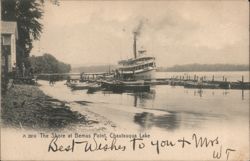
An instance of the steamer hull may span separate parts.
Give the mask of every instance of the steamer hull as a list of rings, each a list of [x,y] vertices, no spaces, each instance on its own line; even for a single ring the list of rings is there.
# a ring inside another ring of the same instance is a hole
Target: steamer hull
[[[135,79],[138,80],[152,79],[156,79],[155,78],[156,69],[150,69],[148,70],[136,73],[135,75]]]
[[[141,70],[133,71],[126,72],[121,74],[121,78],[126,79],[144,80],[151,79],[155,79],[156,68],[148,68],[150,69],[145,69]]]

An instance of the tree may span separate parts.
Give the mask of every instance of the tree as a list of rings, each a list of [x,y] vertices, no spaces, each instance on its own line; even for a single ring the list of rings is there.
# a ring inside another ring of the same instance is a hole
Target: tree
[[[17,42],[17,65],[21,66],[21,63],[29,57],[30,52],[33,47],[32,42],[35,40],[39,40],[40,37],[42,32],[43,26],[39,21],[43,16],[43,6],[45,2],[45,0],[1,0],[2,3],[1,18],[4,21],[16,21],[17,23],[19,38]],[[60,5],[59,4],[58,0],[50,0],[53,4],[58,5]],[[27,60],[26,62],[26,66],[29,66],[29,62]]]
[[[28,57],[31,50],[33,46],[32,45],[33,40],[39,40],[40,36],[42,32],[43,25],[39,22],[43,15],[43,1],[31,0],[2,0],[2,13],[1,17],[3,21],[16,21],[17,23],[19,38],[17,42],[17,49],[18,53],[17,60],[17,64],[20,65],[23,60]]]
[[[66,63],[61,62],[55,58],[55,57],[50,54],[45,53],[44,55],[40,56],[31,56],[29,59],[31,66],[33,70],[34,74],[49,73],[66,73],[70,72],[71,68],[72,67],[68,64],[64,64]]]

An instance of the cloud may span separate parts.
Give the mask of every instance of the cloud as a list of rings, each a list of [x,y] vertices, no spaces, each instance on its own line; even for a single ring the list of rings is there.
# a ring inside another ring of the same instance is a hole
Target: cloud
[[[61,60],[73,64],[86,64],[90,65],[99,63],[104,64],[115,64],[119,59],[124,58],[132,57],[133,31],[140,31],[140,37],[138,40],[138,50],[141,46],[148,50],[148,54],[153,55],[157,57],[157,64],[162,65],[181,64],[201,62],[205,63],[216,62],[229,62],[233,63],[246,62],[248,55],[247,47],[249,42],[248,35],[248,14],[249,10],[246,3],[240,2],[237,3],[228,1],[214,2],[184,1],[167,1],[145,2],[137,1],[133,2],[127,1],[110,2],[104,1],[96,1],[92,2],[86,1],[62,1],[59,7],[50,5],[45,6],[45,14],[43,22],[45,27],[40,42],[36,42],[33,54],[38,55],[38,48],[43,48],[44,52],[48,52],[54,55]]]

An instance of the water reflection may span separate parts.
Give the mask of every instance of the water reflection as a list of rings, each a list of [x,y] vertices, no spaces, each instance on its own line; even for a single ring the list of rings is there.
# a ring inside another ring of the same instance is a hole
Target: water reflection
[[[154,100],[155,98],[155,94],[156,94],[155,90],[151,90],[150,92],[144,92],[132,93],[128,94],[134,97],[134,99],[133,106],[136,107],[138,107],[140,105],[141,107],[145,107],[147,105],[147,101],[150,100]]]
[[[137,103],[138,97],[137,95],[134,95],[134,102],[133,106],[136,107],[137,107]]]
[[[179,127],[179,122],[175,113],[172,113],[168,115],[164,115],[156,116],[154,114],[146,112],[142,112],[144,113],[136,113],[134,117],[134,122],[138,124],[144,129],[149,129],[153,127],[157,127],[169,130],[171,131]]]
[[[194,90],[194,96],[197,96],[202,97],[203,95],[203,90],[201,89],[197,89],[199,90]],[[188,92],[187,91],[187,93],[188,93]]]
[[[222,94],[225,96],[229,94],[229,91],[228,90],[224,90]]]
[[[143,130],[150,129],[154,127],[156,127],[164,129],[168,131],[173,131],[181,127],[182,126],[186,128],[197,129],[197,128],[201,128],[206,121],[214,121],[216,122],[221,120],[225,120],[227,119],[225,115],[204,113],[187,112],[181,111],[183,112],[169,111],[168,110],[168,114],[162,115],[154,115],[153,113],[145,112],[140,113],[136,113],[134,117],[134,122],[139,125]]]
[[[156,89],[151,91],[150,93],[130,93],[129,95],[133,96],[134,99],[133,104],[134,107],[144,109],[149,109],[161,111],[165,111],[167,114],[157,115],[152,112],[146,112],[136,113],[134,116],[134,123],[138,124],[143,129],[150,129],[154,127],[164,129],[168,131],[172,131],[176,129],[187,128],[200,128],[204,127],[206,123],[209,124],[219,122],[228,121],[228,119],[232,119],[231,114],[229,116],[224,112],[223,108],[227,108],[228,102],[224,99],[222,105],[221,99],[219,107],[213,100],[217,100],[219,96],[214,97],[217,92],[221,93],[222,91],[222,96],[233,97],[229,95],[231,94],[235,94],[233,91],[230,93],[230,90],[214,90],[194,89],[190,90],[186,89],[183,89],[184,94],[181,99],[173,101],[172,97],[168,98],[158,97],[163,95],[168,96],[166,93],[155,93],[160,91]],[[190,95],[193,91],[193,96],[201,98],[194,101]],[[190,102],[186,105],[181,102],[185,99]],[[156,101],[157,103],[150,107],[150,101]],[[244,99],[244,91],[240,94],[242,94],[242,99]],[[183,107],[175,106],[180,103]],[[189,97],[185,98],[185,95],[189,95]],[[159,100],[162,103],[157,104]],[[188,104],[192,106],[188,108]],[[214,109],[218,112],[213,112]],[[159,107],[156,105],[160,105]],[[222,109],[222,111],[219,110]]]

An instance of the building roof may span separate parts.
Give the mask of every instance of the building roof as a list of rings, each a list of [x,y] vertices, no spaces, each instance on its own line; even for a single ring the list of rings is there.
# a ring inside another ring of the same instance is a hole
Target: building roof
[[[18,38],[17,23],[13,21],[1,21],[1,34],[15,34],[16,38],[17,40]]]

